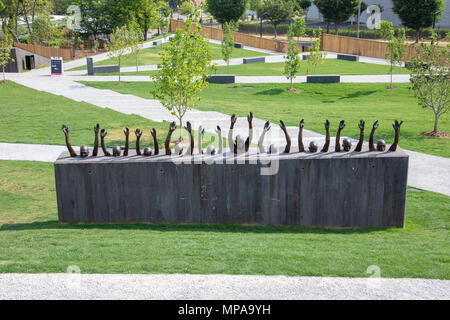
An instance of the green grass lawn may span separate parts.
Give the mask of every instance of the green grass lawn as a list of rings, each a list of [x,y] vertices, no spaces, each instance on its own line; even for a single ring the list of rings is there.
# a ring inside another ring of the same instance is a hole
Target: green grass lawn
[[[79,102],[63,97],[31,89],[12,82],[5,84],[0,84],[0,142],[46,144],[65,145],[64,135],[61,130],[62,124],[66,124],[70,130],[70,140],[74,146],[85,145],[92,146],[94,139],[93,128],[97,122],[109,132],[106,138],[107,146],[111,147],[124,144],[123,128],[129,127],[131,132],[130,137],[130,147],[134,148],[135,137],[134,131],[137,127],[144,131],[141,141],[141,146],[153,146],[153,139],[150,134],[150,130],[154,127],[157,131],[158,141],[162,149],[170,124],[151,121],[136,115],[126,115],[110,109],[105,109],[83,102]],[[210,134],[205,134],[205,146],[210,138]],[[177,130],[173,136],[175,141],[178,132]],[[183,128],[183,137],[188,135]]]
[[[143,49],[139,58],[138,63],[140,65],[154,65],[160,63],[160,58],[159,53],[161,49],[161,45],[159,46]],[[235,48],[232,54],[232,58],[254,57],[261,56],[270,55],[265,53],[250,50]],[[217,44],[209,43],[209,46],[211,50],[213,60],[222,59],[221,46]],[[135,57],[131,55],[127,55],[121,59],[121,67],[132,67],[136,65]],[[95,62],[95,66],[113,65],[113,64],[117,65],[118,63],[117,59],[109,59],[98,62]],[[81,66],[68,70],[86,70],[86,66]]]
[[[450,158],[450,139],[423,136],[421,132],[433,130],[434,115],[431,110],[421,108],[409,87],[409,84],[395,84],[396,90],[386,90],[386,84],[342,84],[295,84],[296,93],[286,91],[287,84],[252,84],[228,85],[210,84],[208,89],[203,91],[199,110],[216,111],[231,115],[246,116],[251,110],[257,118],[278,122],[281,118],[288,126],[297,126],[300,119],[305,118],[305,128],[317,132],[324,133],[323,122],[328,118],[331,123],[331,134],[335,135],[339,121],[345,119],[347,124],[342,134],[358,139],[359,135],[358,123],[360,119],[365,119],[367,128],[365,138],[368,139],[372,123],[376,120],[380,120],[380,126],[376,132],[376,139],[385,139],[387,143],[393,143],[394,131],[391,125],[394,119],[403,120],[399,145],[406,149]],[[147,82],[128,82],[123,86],[117,87],[111,82],[84,82],[94,87],[115,90],[122,93],[132,94],[146,98],[152,98],[150,91],[154,84]],[[443,115],[439,123],[439,130],[450,132],[450,119],[449,115]],[[244,86],[254,87],[249,89]]]
[[[83,273],[163,273],[296,275],[311,276],[368,277],[365,272],[370,265],[380,266],[382,277],[410,277],[450,279],[448,233],[450,218],[448,209],[449,197],[429,192],[408,192],[407,202],[406,225],[404,229],[334,229],[294,227],[219,225],[155,224],[99,225],[58,224],[53,164],[32,162],[0,161],[0,272],[55,273],[65,272],[69,265],[78,265]]]
[[[323,65],[318,66],[315,71],[310,67],[306,61],[301,61],[301,67],[297,75],[326,74],[355,75],[365,75],[390,74],[390,68],[389,66],[366,63],[332,59],[326,59]],[[216,67],[215,73],[220,74],[234,74],[238,76],[283,76],[284,67],[284,63],[253,63],[251,64],[231,65],[228,72],[227,66],[220,66]],[[145,71],[137,72],[132,72],[121,73],[124,75],[154,75],[157,71]],[[405,68],[401,68],[397,66],[393,69],[393,74],[407,74],[410,72]],[[108,74],[95,74],[98,75],[114,75],[110,73]]]

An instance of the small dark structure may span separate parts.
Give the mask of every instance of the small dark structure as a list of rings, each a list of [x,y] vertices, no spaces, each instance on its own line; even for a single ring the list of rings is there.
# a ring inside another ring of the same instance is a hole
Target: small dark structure
[[[337,59],[341,60],[354,61],[356,62],[359,61],[359,56],[355,55],[345,54],[337,54]]]
[[[243,49],[244,47],[245,46],[241,43],[234,43],[234,47],[236,48],[240,48]]]
[[[339,83],[340,81],[340,75],[308,75],[307,78],[307,83]]]
[[[87,69],[88,75],[92,75],[104,73],[117,73],[120,71],[120,67],[117,65],[97,66],[96,68],[94,65],[92,56],[85,59],[87,59]]]
[[[265,57],[257,57],[255,58],[244,58],[243,60],[243,64],[258,63],[265,63]]]
[[[235,75],[231,74],[215,74],[210,77],[206,79],[207,82],[212,83],[226,84],[235,83]]]

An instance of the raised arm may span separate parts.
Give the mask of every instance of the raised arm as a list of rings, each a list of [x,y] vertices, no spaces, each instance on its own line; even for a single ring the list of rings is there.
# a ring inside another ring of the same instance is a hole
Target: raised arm
[[[303,133],[304,123],[304,119],[301,119],[301,121],[299,123],[298,143],[298,150],[299,152],[303,152],[305,151],[303,141]]]
[[[329,133],[330,123],[329,121],[328,118],[324,124],[324,126],[326,130],[326,138],[325,143],[321,151],[322,152],[328,152],[330,141],[330,131]]]
[[[168,134],[167,135],[165,142],[165,151],[166,155],[171,155],[170,142],[172,133],[175,131],[176,127],[175,121],[174,123],[173,121],[170,125]]]
[[[99,141],[98,134],[99,136],[99,131],[100,127],[98,122],[94,128],[94,136],[95,134],[94,142],[94,146],[92,155],[95,156],[99,155],[98,154]]]
[[[281,129],[284,133],[286,141],[286,145],[284,151],[284,153],[288,153],[290,152],[291,144],[291,139],[287,131],[287,129],[283,121],[281,119],[280,121],[280,127]]]
[[[125,128],[124,132],[123,130],[125,137],[125,147],[123,155],[126,156],[128,156],[129,150],[129,128]]]
[[[359,141],[354,151],[359,152],[362,150],[362,147],[364,139],[364,132],[365,122],[362,120],[360,120],[360,122],[358,126],[360,129],[360,136]]]
[[[141,155],[142,154],[140,148],[140,139],[142,135],[142,132],[139,128],[135,130],[136,140],[136,153],[137,155]]]
[[[157,134],[155,128],[152,128],[151,132],[152,138],[153,136],[154,146],[154,155],[158,155],[159,153],[159,147],[157,138]]]
[[[375,130],[379,127],[378,120],[374,122],[370,135],[369,140],[369,151],[375,151],[374,142],[374,136]]]
[[[77,154],[74,150],[69,139],[69,128],[65,125],[63,123],[62,128],[63,133],[64,131],[66,145],[71,157],[76,157],[77,155]]]
[[[233,140],[233,132],[234,126],[237,120],[237,119],[234,113],[231,117],[230,130],[229,128],[228,137],[228,145],[231,153],[237,153],[237,147]]]
[[[245,152],[248,152],[249,148],[253,138],[253,129],[252,124],[253,118],[253,114],[251,111],[250,113],[247,117],[247,118],[249,125],[249,136],[246,141],[245,146]]]
[[[395,123],[392,125],[395,131],[395,135],[394,142],[389,149],[389,151],[396,151],[398,144],[399,140],[400,128],[403,121],[399,122],[398,120],[395,120]]]
[[[200,125],[198,129],[198,148],[199,154],[203,154],[202,143],[202,137],[204,133],[205,129]]]
[[[218,140],[219,147],[219,151],[218,151],[220,155],[223,151],[223,145],[222,134],[220,126],[217,126],[216,130],[215,130],[218,135],[219,142]]]
[[[264,139],[266,134],[270,129],[270,123],[271,122],[267,121],[264,126],[263,130],[260,136],[258,143],[258,149],[260,153],[264,153],[266,152],[264,146]]]
[[[192,127],[190,122],[189,121],[185,124],[187,125],[184,127],[188,132],[190,137],[190,146],[187,152],[187,154],[193,154],[194,146],[194,139],[192,133]]]
[[[343,120],[341,120],[339,124],[339,125],[336,137],[335,146],[335,152],[340,152],[341,150],[340,141],[341,131],[344,129],[345,125],[345,121]]]
[[[101,144],[102,150],[104,154],[104,156],[109,156],[111,155],[106,148],[104,137],[105,138],[107,134],[108,133],[104,130],[106,129],[102,129],[100,133],[101,139]]]

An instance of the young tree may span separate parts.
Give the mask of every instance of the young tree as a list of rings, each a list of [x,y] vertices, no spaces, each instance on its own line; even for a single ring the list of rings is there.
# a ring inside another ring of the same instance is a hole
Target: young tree
[[[386,52],[386,59],[390,61],[390,85],[389,89],[393,89],[392,85],[393,71],[393,67],[397,64],[401,67],[402,63],[406,50],[406,40],[405,29],[398,29],[396,36],[393,30],[390,31],[387,38],[389,40],[388,44],[389,52]]]
[[[381,20],[380,25],[380,29],[379,29],[376,31],[377,35],[383,39],[388,40],[389,40],[389,38],[394,32],[393,26],[392,22],[388,21]]]
[[[280,23],[285,21],[289,19],[293,16],[295,7],[292,0],[265,0],[263,5],[264,17],[269,20],[274,27],[275,31],[275,39],[277,36],[277,27]]]
[[[95,39],[94,41],[93,39],[93,49],[96,54],[99,48],[99,40]]]
[[[219,23],[223,24],[226,22],[235,21],[235,22],[239,20],[245,11],[247,4],[247,0],[206,0],[208,11]]]
[[[132,20],[128,26],[127,25],[128,42],[131,53],[135,58],[136,66],[136,72],[138,72],[139,71],[138,66],[138,62],[139,56],[143,47],[143,36],[142,34],[139,26],[135,20]]]
[[[340,23],[344,22],[350,18],[358,9],[358,0],[314,0],[314,3],[317,7],[324,18],[327,24],[327,29],[326,33],[329,33],[329,23],[334,22],[337,35],[339,32],[339,27]]]
[[[32,44],[36,44],[41,45],[58,47],[64,40],[62,33],[58,29],[55,23],[51,20],[49,15],[45,14],[41,14],[35,18],[31,25],[32,30],[30,34],[30,39]]]
[[[418,43],[420,38],[420,33],[422,29],[432,26],[435,16],[437,21],[444,11],[445,7],[444,0],[392,0],[393,4],[393,11],[398,15],[401,20],[403,25],[416,31],[416,43]]]
[[[172,14],[173,12],[169,4],[165,1],[160,1],[157,3],[158,19],[158,35],[167,31],[169,24],[169,18]]]
[[[315,73],[317,65],[322,64],[323,64],[326,56],[326,53],[320,51],[321,43],[322,30],[323,29],[319,28],[313,30],[313,35],[316,39],[314,42],[313,47],[309,50],[310,54],[307,57],[308,64],[312,65]]]
[[[159,100],[171,113],[177,117],[180,123],[180,140],[182,135],[183,119],[186,112],[196,106],[200,99],[199,94],[205,86],[205,81],[211,74],[211,68],[210,64],[212,55],[209,48],[208,43],[200,34],[201,26],[197,23],[188,18],[184,24],[184,30],[179,29],[171,41],[165,44],[160,52],[161,58],[161,62],[158,66],[158,70],[156,74],[153,78],[155,81],[155,88],[152,92],[154,97]]]
[[[188,1],[184,1],[179,8],[179,13],[186,16],[192,16],[190,15],[194,14],[194,6]]]
[[[224,30],[223,34],[222,47],[221,45],[223,59],[227,64],[228,74],[229,72],[229,62],[231,58],[234,47],[234,38],[233,34],[236,30],[236,23],[234,22],[226,22],[225,21],[223,30]]]
[[[127,25],[122,27],[117,27],[114,31],[110,36],[109,44],[107,44],[108,56],[111,58],[116,58],[118,62],[119,68],[119,79],[118,84],[120,84],[121,78],[121,69],[120,71],[121,63],[121,59],[124,55],[128,53],[129,48],[127,48],[129,44],[129,33]]]
[[[288,51],[286,56],[284,56],[285,63],[284,74],[286,78],[290,80],[290,86],[287,90],[294,91],[296,90],[293,87],[293,80],[296,76],[296,75],[300,68],[300,59],[299,54],[300,50],[297,47],[297,45],[293,39],[294,34],[291,26],[288,32],[288,38],[289,42]]]
[[[293,35],[297,37],[297,40],[299,40],[299,38],[304,36],[306,32],[306,26],[305,19],[302,17],[298,18],[297,18],[291,28]]]
[[[11,36],[7,33],[4,33],[1,39],[0,40],[0,66],[2,66],[3,78],[3,83],[6,83],[5,68],[7,64],[11,61],[14,62],[14,59],[11,59],[10,55],[11,49],[13,45],[13,40]]]
[[[433,135],[438,135],[438,124],[439,118],[449,110],[450,102],[449,96],[450,82],[450,75],[449,71],[450,59],[449,49],[450,45],[444,47],[440,47],[437,38],[436,33],[433,31],[431,36],[432,40],[431,44],[422,43],[417,49],[411,60],[412,64],[411,68],[411,76],[410,80],[412,84],[412,88],[422,107],[431,109],[434,113],[435,117]]]

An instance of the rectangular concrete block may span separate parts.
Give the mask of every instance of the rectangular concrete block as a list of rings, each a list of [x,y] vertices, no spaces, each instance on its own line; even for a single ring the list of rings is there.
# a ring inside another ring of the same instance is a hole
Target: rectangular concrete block
[[[244,47],[245,46],[241,43],[234,43],[234,47],[236,48],[240,48],[243,49]]]
[[[244,58],[243,60],[243,64],[256,63],[265,63],[265,57],[258,57],[256,58]]]
[[[59,222],[102,223],[146,222],[189,223],[217,223],[320,226],[327,227],[404,227],[408,157],[403,151],[389,152],[369,152],[364,148],[362,152],[293,153],[278,155],[257,155],[255,151],[238,159],[233,154],[201,155],[174,157],[160,155],[151,157],[139,156],[132,153],[127,157],[103,157],[71,158],[65,151],[54,164],[59,218]]]
[[[359,56],[355,55],[345,54],[337,54],[337,59],[351,61],[359,61]]]
[[[163,39],[158,39],[152,42],[153,46],[155,46],[159,45],[163,43]]]
[[[235,75],[231,74],[215,74],[208,78],[206,81],[210,83],[215,83],[224,84],[235,83]]]
[[[93,59],[92,57],[88,57],[86,58],[87,62],[87,69],[88,75],[94,75],[94,68]]]
[[[307,78],[307,83],[339,83],[340,81],[340,75],[308,75]]]
[[[121,70],[120,69],[118,65],[110,65],[106,66],[98,66],[93,68],[94,70],[94,74],[105,73],[117,73]]]

